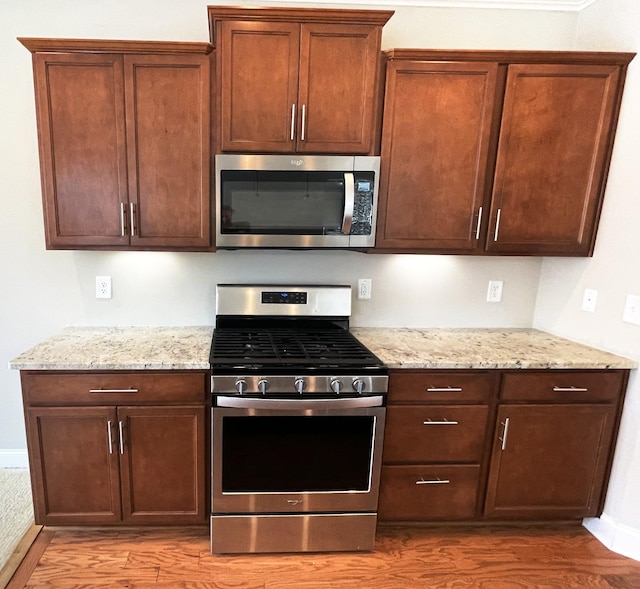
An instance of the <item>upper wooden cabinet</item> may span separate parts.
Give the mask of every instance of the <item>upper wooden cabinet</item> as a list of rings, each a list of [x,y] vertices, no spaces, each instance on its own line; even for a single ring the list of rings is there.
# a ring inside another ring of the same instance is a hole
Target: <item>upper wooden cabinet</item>
[[[235,152],[367,154],[376,152],[379,136],[381,78],[380,73],[380,48],[382,27],[392,15],[393,11],[371,11],[263,8],[251,9],[209,6],[211,39],[216,46],[218,86],[220,90],[218,110],[219,151]]]
[[[382,166],[376,248],[383,250],[478,254],[563,255],[585,256],[592,255],[627,66],[634,54],[594,53],[499,52],[396,50],[386,53],[388,59],[382,142]]]
[[[77,40],[19,39],[33,54],[46,241],[48,249],[178,249],[199,250],[211,248],[209,171],[210,167],[210,45],[190,43],[130,42]]]

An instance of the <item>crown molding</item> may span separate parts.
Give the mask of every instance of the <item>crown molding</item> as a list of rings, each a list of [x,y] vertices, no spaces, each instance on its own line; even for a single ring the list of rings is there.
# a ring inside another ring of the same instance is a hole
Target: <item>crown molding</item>
[[[460,8],[491,9],[511,9],[578,12],[593,4],[596,0],[348,0],[343,3],[348,4],[384,5],[389,7],[398,6]],[[317,0],[296,0],[300,2],[317,4]]]

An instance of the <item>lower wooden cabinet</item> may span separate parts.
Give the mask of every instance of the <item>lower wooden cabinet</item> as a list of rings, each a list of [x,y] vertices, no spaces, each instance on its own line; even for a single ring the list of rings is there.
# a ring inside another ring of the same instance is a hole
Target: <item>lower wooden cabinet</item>
[[[97,375],[92,379],[83,374],[61,376],[54,374],[23,373],[22,378],[36,523],[51,525],[150,524],[205,524],[207,515],[207,415],[205,374],[183,374],[187,386],[179,387],[179,375],[167,373],[167,392],[162,389],[162,376],[139,373],[118,374],[126,386],[106,389],[98,384],[105,377],[109,382],[113,377],[107,373]],[[190,404],[152,404],[147,400],[162,390],[160,397],[173,396],[182,388]],[[48,380],[51,386],[51,397],[59,406],[29,405],[32,399],[41,399]],[[117,398],[128,394],[129,405],[106,405],[104,398],[110,394]],[[63,406],[69,399],[86,405]],[[84,399],[80,398],[80,389],[88,383]],[[68,384],[68,389],[59,389],[61,382]],[[197,405],[193,403],[194,396],[201,400]],[[92,402],[102,403],[93,407]]]

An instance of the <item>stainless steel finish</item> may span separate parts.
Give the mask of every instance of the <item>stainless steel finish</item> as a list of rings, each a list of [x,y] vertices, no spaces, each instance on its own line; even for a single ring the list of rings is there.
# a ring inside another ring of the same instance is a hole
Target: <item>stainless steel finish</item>
[[[476,240],[478,240],[480,236],[481,220],[482,220],[483,206],[479,207],[477,223],[476,232]]]
[[[500,207],[497,211],[496,222],[494,236],[494,241],[498,241],[498,237],[499,229],[501,215],[501,211]]]
[[[290,136],[290,140],[293,141],[295,136],[295,113],[296,107],[295,103],[293,103],[291,109],[291,115]]]
[[[588,392],[588,388],[569,386],[571,387],[560,387],[554,386],[553,389],[554,392]]]
[[[507,417],[504,422],[500,424],[503,425],[503,432],[502,437],[498,438],[501,442],[501,450],[505,450],[507,441],[507,439],[509,424],[510,419]]]
[[[111,420],[108,420],[107,422],[108,438],[108,442],[109,454],[113,454],[112,432],[112,424]]]
[[[279,398],[264,398],[217,396],[217,407],[232,408],[263,409],[306,411],[312,411],[320,409],[347,409],[358,408],[379,407],[383,405],[384,398],[381,396],[353,397],[347,397],[336,399],[316,399],[312,398],[302,400],[298,398],[289,399]]]
[[[90,394],[91,393],[135,393],[139,392],[139,389],[135,388],[128,388],[126,389],[89,389]]]
[[[131,236],[135,236],[136,232],[136,220],[135,205],[134,203],[130,203],[130,234]]]
[[[120,209],[121,231],[121,235],[122,237],[126,237],[126,203],[120,203]]]
[[[461,387],[429,387],[425,390],[428,392],[462,392],[463,388]]]
[[[450,421],[445,419],[440,421],[433,421],[429,419],[425,421],[424,420],[423,424],[428,426],[433,425],[457,425],[460,423],[457,421]]]
[[[216,554],[223,553],[307,552],[362,551],[373,550],[377,518],[375,513],[341,513],[337,514],[242,515],[214,515],[211,519],[211,551]]]
[[[264,396],[270,387],[270,384],[268,380],[264,379],[260,379],[258,382],[258,389]]]
[[[245,316],[250,315],[293,316],[324,316],[328,317],[351,316],[351,286],[289,286],[280,284],[266,285],[230,285],[216,285],[216,315],[230,315]],[[264,291],[307,292],[307,304],[265,304],[261,302],[261,296]]]
[[[120,455],[124,454],[124,426],[123,421],[119,420],[118,424],[119,430],[119,445]]]
[[[420,480],[415,482],[416,485],[435,484],[449,484],[451,480],[445,479],[441,479],[437,478],[435,479],[426,480],[422,479]]]
[[[291,170],[352,172],[357,171],[373,171],[376,177],[374,185],[371,220],[372,230],[370,235],[283,235],[261,234],[222,234],[221,214],[216,214],[216,244],[218,248],[240,248],[245,247],[284,248],[367,248],[375,245],[380,167],[380,156],[331,156],[294,154],[290,155],[230,154],[220,154],[215,156],[215,201],[216,211],[220,211],[222,206],[221,170],[238,169],[261,170]],[[294,122],[295,116],[292,116],[292,141],[295,126]],[[295,115],[295,105],[292,105],[292,115]]]
[[[355,197],[355,185],[354,174],[349,172],[344,174],[345,194],[345,202],[342,226],[341,230],[343,234],[349,234],[352,224],[354,211]]]
[[[333,393],[335,389],[331,388],[331,382],[336,380],[336,376],[304,376],[270,375],[263,379],[269,381],[271,393],[285,394],[290,393],[297,393],[305,398],[324,393]],[[260,394],[259,381],[264,377],[247,375],[235,376],[219,376],[213,375],[212,380],[213,393],[217,395]],[[367,394],[379,394],[386,393],[388,389],[388,375],[374,375],[372,376],[357,376],[353,377],[341,376],[340,379],[347,384],[351,381],[351,388],[355,387],[354,383],[359,380],[363,382]]]
[[[301,141],[305,141],[306,135],[306,105],[304,104],[302,105],[301,126]]]

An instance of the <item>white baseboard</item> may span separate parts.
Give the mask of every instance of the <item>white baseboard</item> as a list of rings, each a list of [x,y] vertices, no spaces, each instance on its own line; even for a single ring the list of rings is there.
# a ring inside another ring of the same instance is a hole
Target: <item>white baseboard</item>
[[[0,450],[0,468],[28,468],[28,457],[27,450]]]
[[[613,551],[624,556],[640,561],[640,530],[617,522],[612,518],[605,514],[598,518],[587,518],[583,520],[583,526],[590,532],[603,544],[608,548]]]

